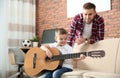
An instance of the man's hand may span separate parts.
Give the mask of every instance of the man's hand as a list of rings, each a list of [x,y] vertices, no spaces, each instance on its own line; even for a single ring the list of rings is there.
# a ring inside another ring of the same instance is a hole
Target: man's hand
[[[75,42],[79,45],[85,42],[87,40],[83,38],[76,38]]]

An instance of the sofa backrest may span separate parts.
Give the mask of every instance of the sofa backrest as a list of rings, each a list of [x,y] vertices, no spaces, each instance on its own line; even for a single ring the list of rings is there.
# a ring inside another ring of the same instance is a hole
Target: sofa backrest
[[[116,73],[120,74],[120,44],[118,50],[118,51],[116,55]]]
[[[43,44],[50,44],[55,42],[55,38],[54,40],[55,34],[55,29],[47,29],[49,30],[44,30],[43,33],[41,42],[41,46]]]
[[[77,67],[81,69],[87,70],[91,70],[92,72],[92,70],[96,71],[105,72],[116,73],[120,73],[120,51],[119,53],[120,49],[120,39],[118,38],[111,38],[113,39],[108,39],[102,40],[93,44],[84,43],[84,44],[79,45],[75,44],[74,49],[75,52],[86,52],[96,50],[104,50],[105,52],[105,56],[101,58],[97,58],[85,57],[87,58],[81,61],[78,61],[77,63]]]

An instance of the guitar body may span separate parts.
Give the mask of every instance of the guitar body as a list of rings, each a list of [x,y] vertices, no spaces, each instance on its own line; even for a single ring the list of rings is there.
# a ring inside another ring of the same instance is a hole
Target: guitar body
[[[53,56],[51,59],[48,59],[46,55],[45,51],[44,51],[40,48],[34,47],[36,48],[32,48],[29,50],[28,51],[25,56],[24,65],[26,74],[30,76],[39,76],[43,74],[45,72],[49,70],[55,70],[59,65],[60,63],[61,65],[61,61],[60,60],[70,59],[72,58],[76,58],[80,57],[81,54],[84,54],[85,56],[96,57],[103,57],[105,56],[105,52],[103,50],[99,50],[86,52],[75,53],[67,54],[62,54],[62,56],[57,48],[50,48],[48,49],[52,52]]]
[[[26,53],[24,63],[25,71],[27,75],[31,76],[35,76],[39,75],[40,77],[41,73],[42,75],[44,71],[47,70],[53,70],[57,68],[60,62],[59,60],[55,61],[48,61],[50,60],[46,61],[46,57],[47,57],[45,52],[40,48],[34,47],[36,48],[32,48]],[[59,55],[60,54],[58,50],[59,49],[54,48],[50,48],[51,51],[53,55]],[[36,56],[35,60],[33,59],[35,54],[36,54]]]

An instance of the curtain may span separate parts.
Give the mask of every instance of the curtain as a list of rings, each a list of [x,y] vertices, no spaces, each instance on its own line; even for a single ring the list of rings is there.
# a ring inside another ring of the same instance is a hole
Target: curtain
[[[9,71],[16,71],[17,69],[17,67],[13,65],[10,64],[8,54],[8,48],[13,47],[22,47],[22,41],[26,39],[30,39],[34,37],[35,35],[35,13],[36,15],[35,10],[35,0],[0,0],[0,25],[1,29],[0,34],[1,38],[0,39],[0,54],[1,52],[0,57],[0,78],[8,78],[8,76],[15,73],[16,72],[12,73]]]
[[[18,46],[18,47],[22,46],[22,41],[26,39],[31,39],[34,35],[35,37],[35,0],[10,0],[9,7],[10,7],[9,9],[10,13],[9,17],[10,15],[9,28],[8,26],[9,32],[9,40],[8,38],[9,47],[14,47]]]

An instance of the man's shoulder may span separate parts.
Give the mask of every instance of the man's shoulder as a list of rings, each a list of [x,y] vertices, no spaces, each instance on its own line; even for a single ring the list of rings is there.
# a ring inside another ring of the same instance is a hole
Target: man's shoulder
[[[104,21],[103,17],[97,14],[96,13],[95,18],[94,20],[98,22],[100,21]]]
[[[97,14],[95,15],[95,19],[103,19],[103,17]]]
[[[80,13],[74,16],[76,17],[73,18],[79,19],[83,19],[83,15],[84,14]]]

